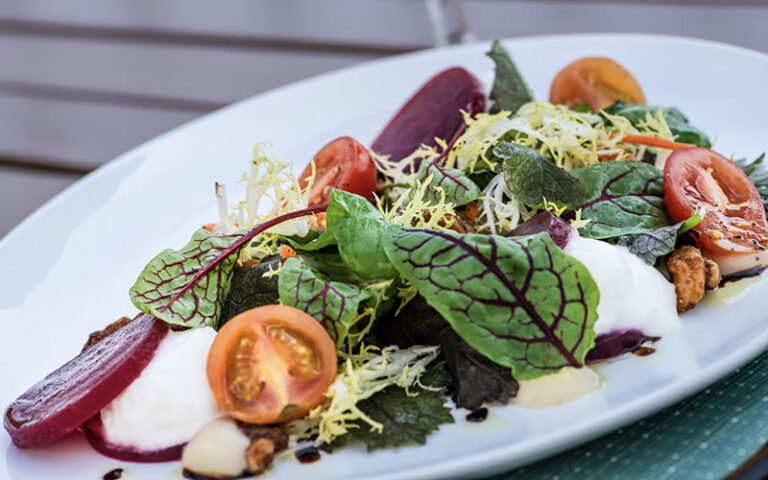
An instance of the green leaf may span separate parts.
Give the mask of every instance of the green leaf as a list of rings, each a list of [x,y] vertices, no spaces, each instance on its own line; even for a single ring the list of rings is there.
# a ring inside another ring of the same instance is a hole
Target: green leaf
[[[496,113],[503,110],[510,111],[513,115],[524,104],[533,100],[533,95],[515,65],[508,52],[498,40],[494,40],[490,51],[485,54],[495,62],[495,76],[493,86],[489,96],[493,103],[489,113]]]
[[[761,197],[764,208],[768,213],[768,171],[763,163],[765,156],[765,152],[750,162],[746,158],[734,160],[737,165],[744,170],[757,189]]]
[[[431,179],[425,195],[426,200],[432,203],[438,203],[444,194],[446,202],[450,202],[457,206],[463,206],[479,198],[481,194],[479,187],[461,170],[441,167],[437,163],[431,162],[422,162],[417,178],[422,182]]]
[[[677,242],[677,236],[689,230],[701,222],[701,216],[697,213],[688,219],[671,226],[663,227],[654,231],[633,235],[619,237],[617,244],[626,247],[629,251],[637,256],[650,265],[655,265],[657,259],[671,253],[674,249]]]
[[[426,442],[427,436],[438,429],[441,424],[454,423],[450,408],[444,405],[446,398],[444,391],[433,391],[418,389],[410,396],[403,388],[391,386],[365,400],[360,401],[356,406],[368,416],[383,426],[382,432],[372,431],[368,425],[361,422],[357,422],[359,428],[351,428],[347,434],[341,437],[331,447],[337,448],[347,443],[364,443],[368,451],[414,444],[422,445]]]
[[[534,378],[554,372],[565,366],[582,366],[588,350],[593,346],[595,334],[593,326],[597,318],[598,289],[587,268],[558,248],[546,233],[523,237],[509,238],[487,235],[457,235],[449,232],[391,227],[384,237],[385,252],[405,278],[413,284],[432,307],[438,311],[467,343],[479,352],[495,362],[512,368],[514,377],[521,380]]]
[[[132,303],[143,312],[151,314],[168,323],[189,327],[216,326],[220,315],[223,301],[228,292],[231,275],[237,259],[238,251],[228,252],[229,248],[244,237],[244,234],[214,235],[204,229],[199,229],[193,235],[192,239],[180,250],[166,249],[152,259],[144,269],[129,292]]]
[[[309,314],[321,323],[338,346],[342,345],[347,335],[358,319],[358,313],[363,302],[372,298],[372,294],[360,286],[339,282],[331,281],[323,275],[306,265],[296,258],[289,258],[284,263],[280,271],[278,282],[279,299],[282,304],[295,307]]]
[[[531,205],[539,205],[545,200],[574,208],[582,204],[583,190],[579,180],[566,171],[532,150],[516,143],[503,141],[493,149],[493,155],[503,161],[502,166],[503,176],[508,188],[518,201]]]
[[[309,243],[304,244],[289,240],[294,248],[298,251],[308,252],[321,250],[333,245],[337,246],[339,255],[346,267],[363,280],[395,279],[398,274],[384,254],[381,245],[381,235],[389,224],[380,212],[364,197],[333,188],[330,194],[329,203],[326,213],[326,231]]]
[[[711,141],[704,132],[690,124],[688,120],[679,109],[672,107],[662,108],[662,114],[677,142],[688,143],[702,147],[711,148]],[[628,104],[618,101],[605,109],[606,112],[613,115],[618,115],[626,118],[636,127],[650,115],[653,116],[662,107],[633,104]]]
[[[278,289],[278,275],[267,275],[271,272],[277,271],[280,267],[280,257],[276,255],[271,258],[266,258],[251,267],[235,267],[233,273],[228,294],[223,304],[222,313],[218,323],[218,329],[231,318],[244,311],[260,306],[278,303],[279,298]]]
[[[647,164],[633,161],[611,161],[574,170],[570,173],[581,182],[585,192],[584,202],[581,206],[581,218],[590,220],[588,224],[579,230],[582,235],[589,238],[601,239],[650,232],[670,224],[665,208],[663,197],[663,180],[661,171]]]

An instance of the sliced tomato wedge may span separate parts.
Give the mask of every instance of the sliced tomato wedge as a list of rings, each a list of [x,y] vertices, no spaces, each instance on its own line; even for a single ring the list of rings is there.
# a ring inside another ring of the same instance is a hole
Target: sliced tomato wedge
[[[300,177],[299,184],[301,188],[305,188],[313,171],[313,162],[316,170],[316,176],[310,194],[308,205],[312,206],[327,203],[329,196],[330,190],[335,188],[357,194],[369,198],[376,190],[377,171],[372,159],[366,148],[352,137],[345,136],[336,139],[324,146],[315,156]]]
[[[562,104],[572,108],[587,104],[596,112],[619,100],[626,103],[645,104],[646,100],[640,85],[631,73],[621,65],[610,58],[602,57],[585,57],[572,62],[557,73],[550,87],[550,102],[554,104]]]
[[[248,310],[228,321],[218,333],[209,352],[207,363],[208,381],[218,405],[232,417],[248,423],[259,424],[281,423],[301,417],[323,401],[325,392],[335,379],[337,368],[335,344],[321,324],[303,311],[288,306],[270,305]]]
[[[768,263],[768,224],[760,195],[748,176],[731,160],[709,149],[696,147],[676,150],[667,158],[664,173],[664,199],[670,218],[676,222],[683,221],[698,212],[702,212],[702,220],[695,228],[700,234],[696,240],[699,247],[705,255],[717,261],[723,274],[745,270],[764,263]]]

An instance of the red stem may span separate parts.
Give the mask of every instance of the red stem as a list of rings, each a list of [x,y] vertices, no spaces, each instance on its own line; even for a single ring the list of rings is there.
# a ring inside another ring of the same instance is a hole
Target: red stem
[[[255,227],[226,249],[210,263],[203,268],[176,294],[171,299],[165,306],[158,310],[158,312],[163,312],[169,308],[174,302],[190,289],[215,266],[232,254],[238,251],[247,243],[256,236],[273,227],[279,224],[292,219],[322,212],[326,210],[329,205],[323,204],[291,212],[274,218]]]

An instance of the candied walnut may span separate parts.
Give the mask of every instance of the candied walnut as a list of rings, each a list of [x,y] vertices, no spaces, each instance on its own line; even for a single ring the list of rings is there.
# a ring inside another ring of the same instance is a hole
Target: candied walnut
[[[263,472],[272,463],[275,453],[285,449],[288,445],[288,438],[287,434],[277,427],[270,427],[254,425],[249,425],[238,421],[238,427],[244,434],[250,438],[251,442],[246,452],[246,458],[248,469],[251,474],[257,474]]]
[[[677,299],[677,310],[681,313],[692,309],[704,296],[705,288],[712,289],[720,283],[720,274],[718,266],[709,259],[705,259],[697,247],[685,245],[674,251],[667,260],[667,268],[672,278],[675,288]]]
[[[705,286],[707,290],[713,290],[717,288],[722,280],[722,277],[719,266],[716,262],[708,258],[705,258],[705,265],[706,273],[705,271],[706,279]]]

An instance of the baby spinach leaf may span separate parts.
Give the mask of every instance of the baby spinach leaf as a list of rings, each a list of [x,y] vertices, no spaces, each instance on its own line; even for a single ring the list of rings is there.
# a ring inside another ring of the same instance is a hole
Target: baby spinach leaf
[[[282,304],[295,307],[307,313],[319,321],[326,329],[338,346],[342,345],[350,330],[358,319],[358,314],[362,303],[371,298],[371,293],[359,286],[340,282],[331,281],[296,258],[289,258],[284,263],[280,271],[278,282],[279,299]]]
[[[239,249],[232,250],[232,246],[243,240],[244,234],[214,235],[204,229],[199,229],[193,235],[191,240],[179,250],[166,249],[153,258],[144,269],[129,292],[133,304],[145,313],[149,313],[168,323],[190,327],[210,326],[215,327],[219,318],[223,301],[228,291],[232,272],[236,262]]]
[[[663,180],[661,171],[648,164],[632,161],[611,161],[577,169],[570,173],[580,181],[585,191],[584,202],[581,206],[582,218],[591,220],[586,226],[579,230],[582,235],[589,238],[602,239],[649,232],[670,224],[665,208],[663,197]]]
[[[218,323],[218,329],[229,319],[246,310],[260,306],[278,303],[279,298],[278,289],[278,275],[269,275],[270,272],[277,271],[280,267],[280,257],[276,255],[264,259],[257,264],[247,267],[234,267],[229,291],[223,304],[221,316]]]
[[[510,191],[518,201],[531,205],[539,205],[545,200],[576,208],[581,204],[583,193],[582,187],[579,181],[565,170],[560,168],[536,152],[517,143],[502,141],[493,150],[493,155],[502,160],[502,170],[505,181]]]
[[[524,104],[533,100],[533,96],[522,76],[513,61],[509,53],[498,40],[494,40],[490,51],[485,54],[495,62],[495,76],[493,85],[489,98],[494,102],[489,112],[494,113],[504,110],[511,112],[513,114]]]
[[[674,250],[677,240],[678,235],[683,233],[689,230],[698,224],[702,219],[698,213],[684,221],[649,232],[626,236],[619,237],[617,244],[626,247],[629,251],[637,256],[650,265],[655,265],[657,258],[667,255]]]
[[[761,197],[765,210],[768,211],[768,171],[763,163],[765,157],[765,153],[763,153],[754,160],[750,161],[745,158],[734,160],[737,165],[744,170],[757,189]]]
[[[662,109],[662,114],[677,142],[688,143],[702,147],[711,148],[711,141],[704,132],[690,124],[688,119],[684,116],[680,110],[674,107],[666,107]],[[618,115],[626,118],[636,127],[643,121],[645,121],[648,114],[655,115],[660,107],[634,104],[628,104],[618,101],[605,109],[606,112],[613,115]]]
[[[512,368],[514,377],[522,380],[536,378],[556,371],[565,366],[582,366],[586,353],[592,346],[595,334],[593,326],[597,318],[598,289],[587,268],[558,248],[546,233],[516,238],[480,235],[458,235],[448,232],[392,227],[384,235],[384,248],[387,255],[402,275],[416,287],[429,304],[443,316],[463,340],[479,352],[495,362]]]
[[[450,408],[444,405],[446,398],[444,391],[433,391],[421,389],[415,390],[416,395],[410,395],[403,389],[397,386],[391,386],[356,404],[360,410],[383,427],[381,432],[372,431],[368,425],[358,421],[358,428],[350,428],[348,433],[333,443],[332,448],[337,448],[347,443],[363,443],[369,451],[406,445],[424,444],[428,435],[437,430],[441,424],[454,423]]]
[[[462,206],[479,198],[481,194],[479,187],[461,170],[443,167],[434,162],[423,162],[418,173],[418,179],[423,182],[429,179],[431,179],[425,195],[426,200],[436,204],[444,194],[446,202],[450,202],[457,206]]]
[[[292,240],[291,245],[298,251],[315,251],[324,249],[331,245],[337,245],[339,256],[346,266],[363,280],[392,279],[397,276],[396,271],[383,253],[381,245],[381,235],[389,224],[380,212],[366,198],[334,188],[331,192],[326,215],[326,231],[307,244],[301,244]]]

